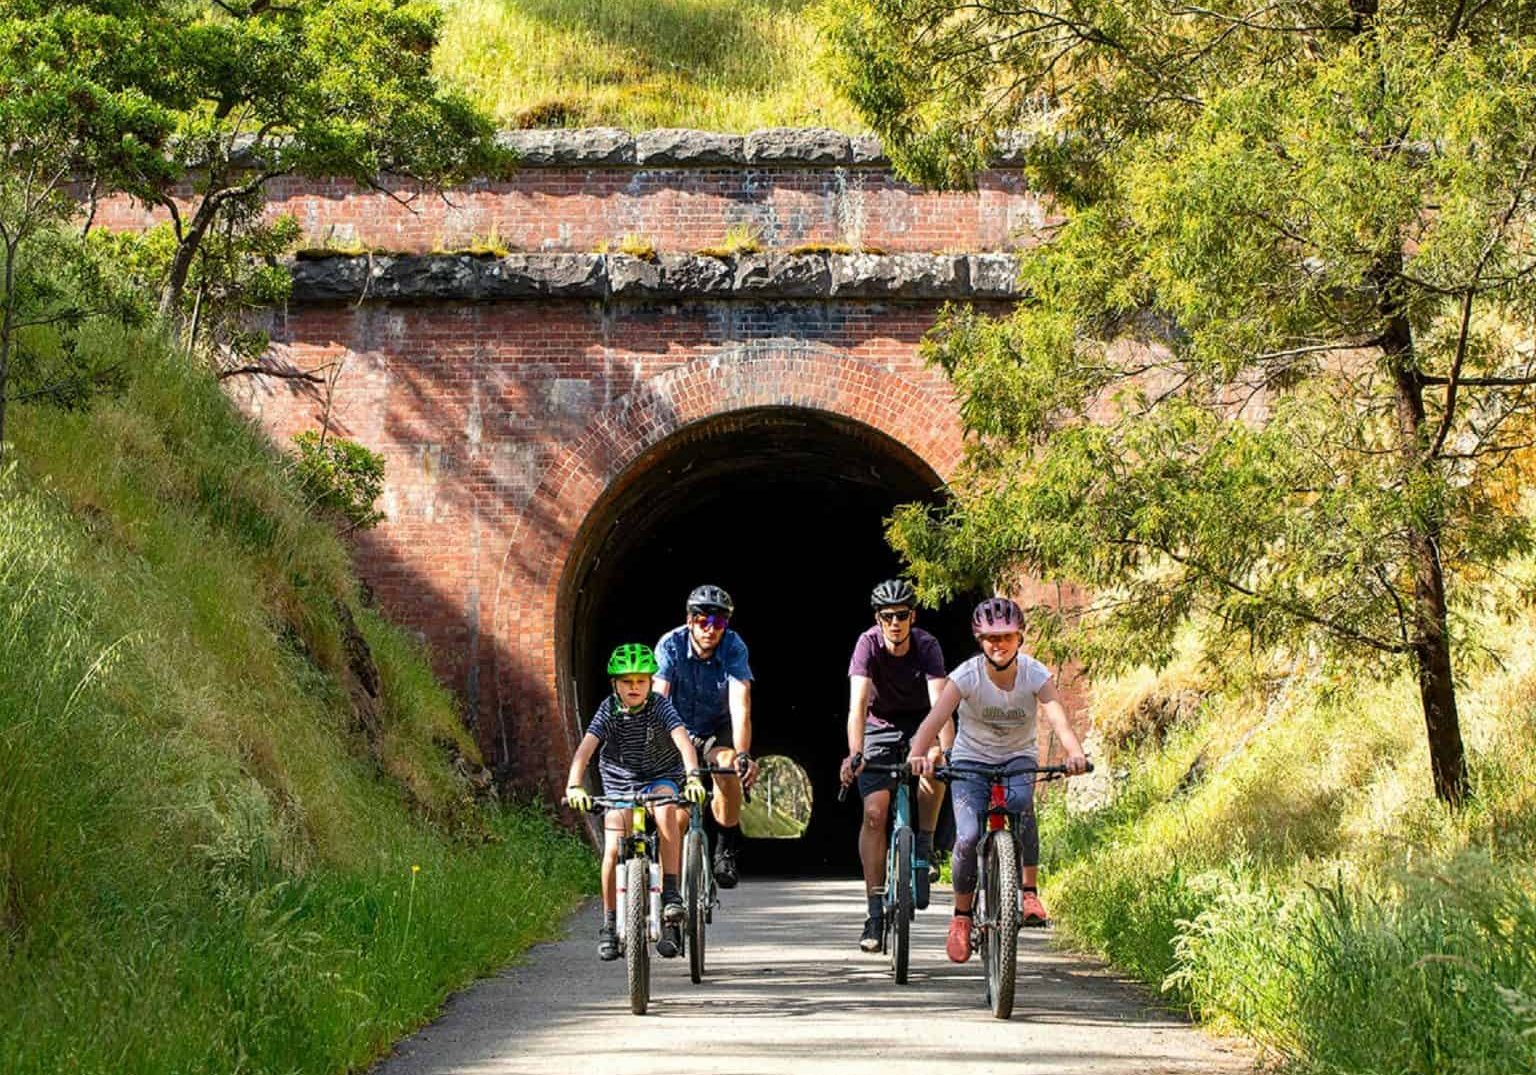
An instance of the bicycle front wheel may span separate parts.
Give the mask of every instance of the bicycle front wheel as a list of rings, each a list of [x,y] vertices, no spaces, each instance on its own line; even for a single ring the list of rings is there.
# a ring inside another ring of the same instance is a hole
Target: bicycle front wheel
[[[687,916],[687,933],[686,942],[689,953],[690,978],[694,984],[700,983],[705,972],[706,924],[708,909],[708,866],[704,835],[700,832],[690,832],[684,840],[684,894]]]
[[[625,931],[627,974],[631,1009],[634,1014],[646,1014],[649,997],[649,941],[647,920],[649,883],[648,860],[642,856],[633,856],[625,862],[627,891]]]
[[[891,930],[892,941],[890,950],[892,970],[895,984],[906,984],[908,977],[910,949],[910,926],[914,916],[912,875],[913,849],[913,834],[910,828],[902,827],[894,834],[894,897],[890,911],[892,915]]]
[[[1017,936],[1020,925],[1019,898],[1019,872],[1016,848],[1011,833],[997,833],[991,844],[991,859],[987,879],[987,891],[991,923],[984,940],[988,978],[988,993],[993,1016],[999,1019],[1009,1019],[1012,1013],[1015,993]]]

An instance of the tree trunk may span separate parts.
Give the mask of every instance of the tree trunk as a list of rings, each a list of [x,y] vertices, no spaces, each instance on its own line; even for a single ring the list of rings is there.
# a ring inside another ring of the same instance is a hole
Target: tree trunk
[[[167,279],[162,291],[159,306],[160,316],[168,320],[172,319],[179,304],[192,266],[206,232],[217,214],[220,202],[215,195],[205,197],[188,229],[179,241]]]
[[[1411,644],[1426,727],[1434,788],[1437,797],[1454,808],[1463,804],[1468,792],[1468,775],[1453,680],[1443,566],[1439,554],[1440,520],[1433,517],[1408,521],[1408,548],[1414,579]],[[1384,356],[1392,376],[1400,448],[1410,480],[1415,470],[1428,473],[1434,464],[1430,457],[1420,375],[1413,362],[1412,329],[1388,286],[1382,293],[1386,328],[1382,336]]]
[[[14,293],[14,272],[19,240],[7,242],[4,247],[3,286],[4,306],[0,318],[0,463],[4,462],[6,411],[6,396],[8,389],[8,377],[12,351],[12,340],[15,304]]]

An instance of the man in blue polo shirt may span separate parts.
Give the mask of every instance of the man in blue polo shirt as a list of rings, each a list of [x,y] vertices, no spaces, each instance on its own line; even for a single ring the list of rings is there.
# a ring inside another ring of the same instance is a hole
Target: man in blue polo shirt
[[[654,689],[671,700],[707,765],[736,768],[741,777],[715,776],[712,809],[719,830],[714,865],[717,884],[724,889],[736,886],[738,879],[739,828],[743,786],[750,788],[757,776],[757,765],[750,755],[752,675],[745,642],[727,626],[735,607],[729,595],[716,585],[702,585],[691,591],[686,604],[687,622],[663,635],[655,648],[660,669],[654,678]]]

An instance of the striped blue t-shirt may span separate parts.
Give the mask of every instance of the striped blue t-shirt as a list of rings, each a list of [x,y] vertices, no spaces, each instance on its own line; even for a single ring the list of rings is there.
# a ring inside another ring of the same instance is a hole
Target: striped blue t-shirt
[[[623,709],[612,694],[605,698],[589,724],[587,732],[602,741],[597,760],[605,791],[609,795],[631,794],[653,781],[666,779],[681,784],[684,774],[682,758],[671,738],[671,731],[684,726],[676,710],[668,699],[652,691],[641,711],[631,714]]]

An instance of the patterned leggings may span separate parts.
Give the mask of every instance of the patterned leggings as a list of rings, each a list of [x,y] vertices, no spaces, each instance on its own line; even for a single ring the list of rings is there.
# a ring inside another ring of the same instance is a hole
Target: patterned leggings
[[[990,795],[990,783],[983,778],[963,777],[951,783],[956,825],[956,836],[952,861],[953,889],[958,893],[967,894],[975,892],[977,876],[976,851]],[[1030,772],[1007,779],[1006,807],[1014,817],[1014,826],[1021,842],[1021,866],[1036,866],[1039,860],[1039,842],[1033,792],[1036,776]]]

